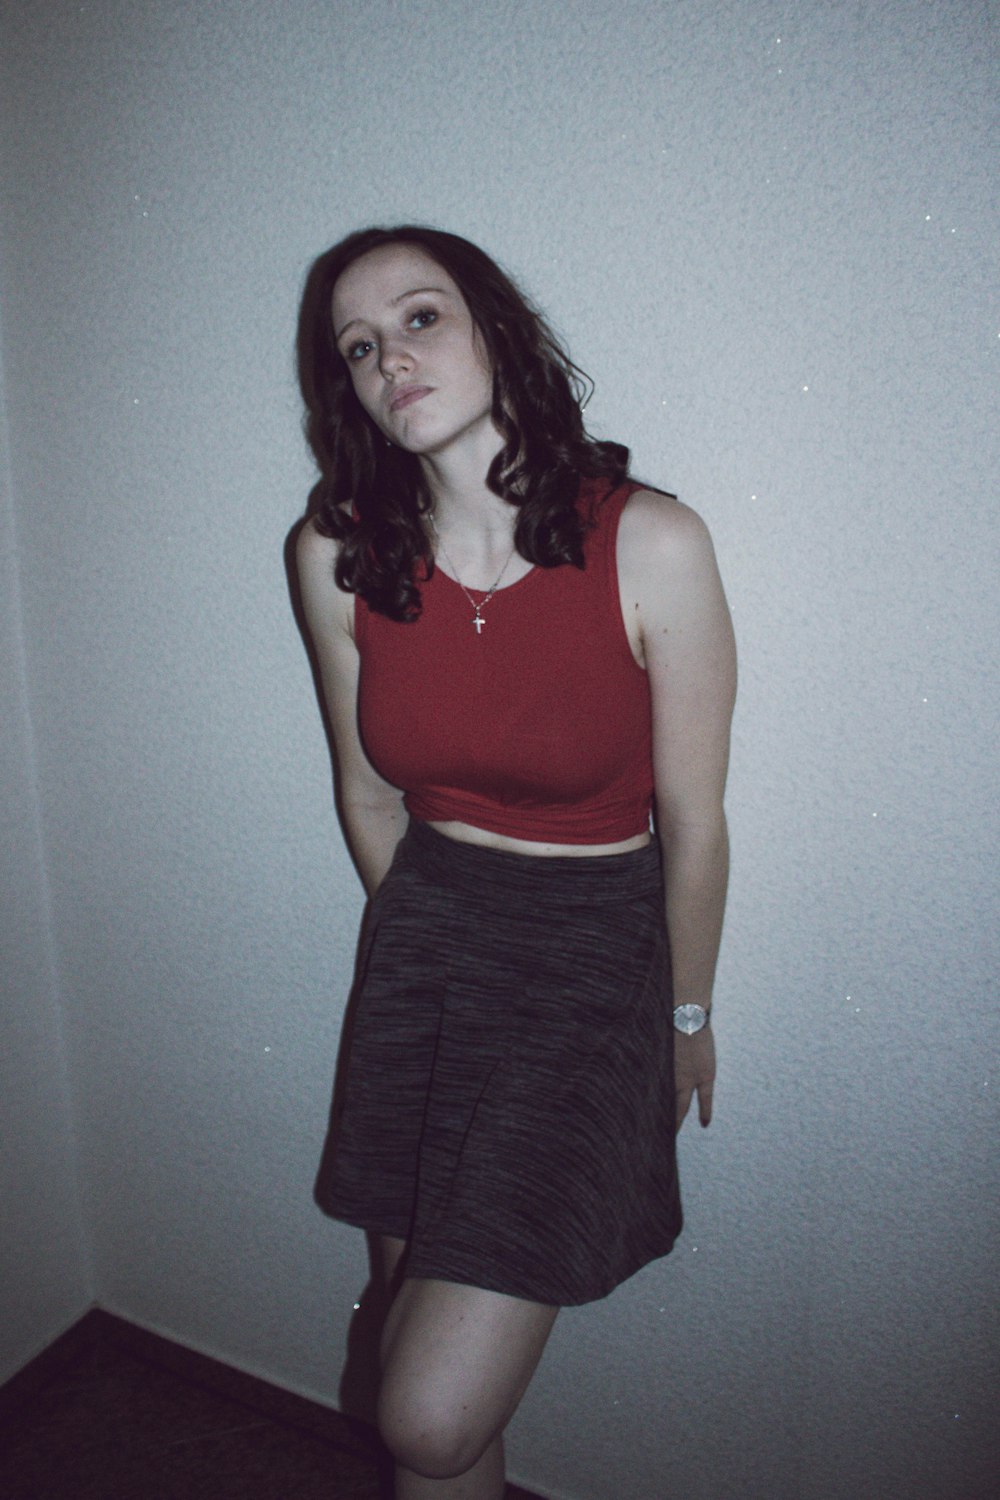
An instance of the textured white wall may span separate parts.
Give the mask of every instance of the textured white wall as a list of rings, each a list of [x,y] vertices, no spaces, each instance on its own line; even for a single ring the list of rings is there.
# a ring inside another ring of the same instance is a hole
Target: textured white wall
[[[61,1000],[70,1045],[97,1298],[108,1308],[296,1388],[337,1401],[340,1353],[365,1270],[359,1237],[322,1219],[310,1199],[361,900],[335,825],[311,682],[288,610],[281,546],[309,484],[290,355],[298,291],[311,255],[353,226],[411,216],[470,234],[522,276],[598,380],[593,425],[633,444],[638,473],[680,491],[712,524],[734,607],[744,667],[731,802],[736,865],[717,1000],[724,1071],[717,1124],[681,1140],[689,1229],[677,1252],[599,1305],[565,1314],[510,1437],[512,1471],[541,1490],[576,1499],[952,1500],[989,1494],[996,1169],[989,1159],[996,1018],[992,651],[995,640],[995,322],[986,309],[995,199],[987,145],[997,53],[994,6],[921,0],[681,0],[675,4],[376,0],[352,6],[238,0],[28,4],[6,3],[5,356],[28,673]]]
[[[0,988],[0,1384],[78,1318],[91,1301],[93,1285],[79,1194],[79,1175],[62,1014],[59,1001],[26,677],[2,366],[0,361],[0,703],[0,952],[3,961]]]

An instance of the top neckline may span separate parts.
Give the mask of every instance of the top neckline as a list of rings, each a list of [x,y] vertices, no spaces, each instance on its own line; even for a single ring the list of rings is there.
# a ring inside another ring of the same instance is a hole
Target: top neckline
[[[452,586],[465,596],[466,594],[481,598],[491,594],[491,590],[487,588],[466,587],[456,578],[445,570],[435,558],[434,576],[440,575]],[[493,589],[491,597],[495,598],[501,594],[511,592],[526,583],[541,571],[539,565],[533,565],[524,575],[510,583],[499,585]]]

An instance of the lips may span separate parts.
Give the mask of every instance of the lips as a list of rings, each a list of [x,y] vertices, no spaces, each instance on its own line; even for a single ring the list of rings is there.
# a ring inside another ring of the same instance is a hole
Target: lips
[[[390,405],[390,410],[395,412],[420,400],[430,392],[432,388],[413,384],[398,389],[391,398]]]

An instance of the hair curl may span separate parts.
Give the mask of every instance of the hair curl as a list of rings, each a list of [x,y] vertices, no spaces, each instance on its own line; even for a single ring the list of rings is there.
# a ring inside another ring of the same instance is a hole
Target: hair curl
[[[371,250],[394,244],[412,245],[426,253],[450,275],[464,297],[493,373],[492,418],[504,441],[485,479],[491,490],[518,509],[514,542],[522,557],[541,567],[584,566],[583,540],[586,524],[576,505],[580,476],[608,479],[611,487],[626,477],[629,453],[622,445],[590,439],[583,425],[582,404],[590,382],[566,354],[541,315],[501,269],[479,248],[459,236],[430,228],[409,225],[356,231],[319,256],[308,272],[300,308],[297,345],[299,379],[306,408],[304,428],[321,474],[310,495],[309,510],[319,531],[341,542],[336,572],[340,587],[359,593],[373,610],[400,621],[417,619],[421,606],[417,577],[430,578],[435,563],[422,518],[432,503],[417,457],[387,443],[357,400],[346,364],[336,346],[331,311],[334,284],[347,267]]]

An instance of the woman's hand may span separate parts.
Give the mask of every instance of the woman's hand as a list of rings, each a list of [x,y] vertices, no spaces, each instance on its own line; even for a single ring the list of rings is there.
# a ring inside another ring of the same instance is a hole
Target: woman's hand
[[[711,1119],[713,1091],[716,1069],[714,1038],[710,1026],[692,1035],[675,1033],[676,1125],[679,1130],[691,1104],[693,1095],[697,1092],[699,1120],[702,1126],[707,1127]]]

